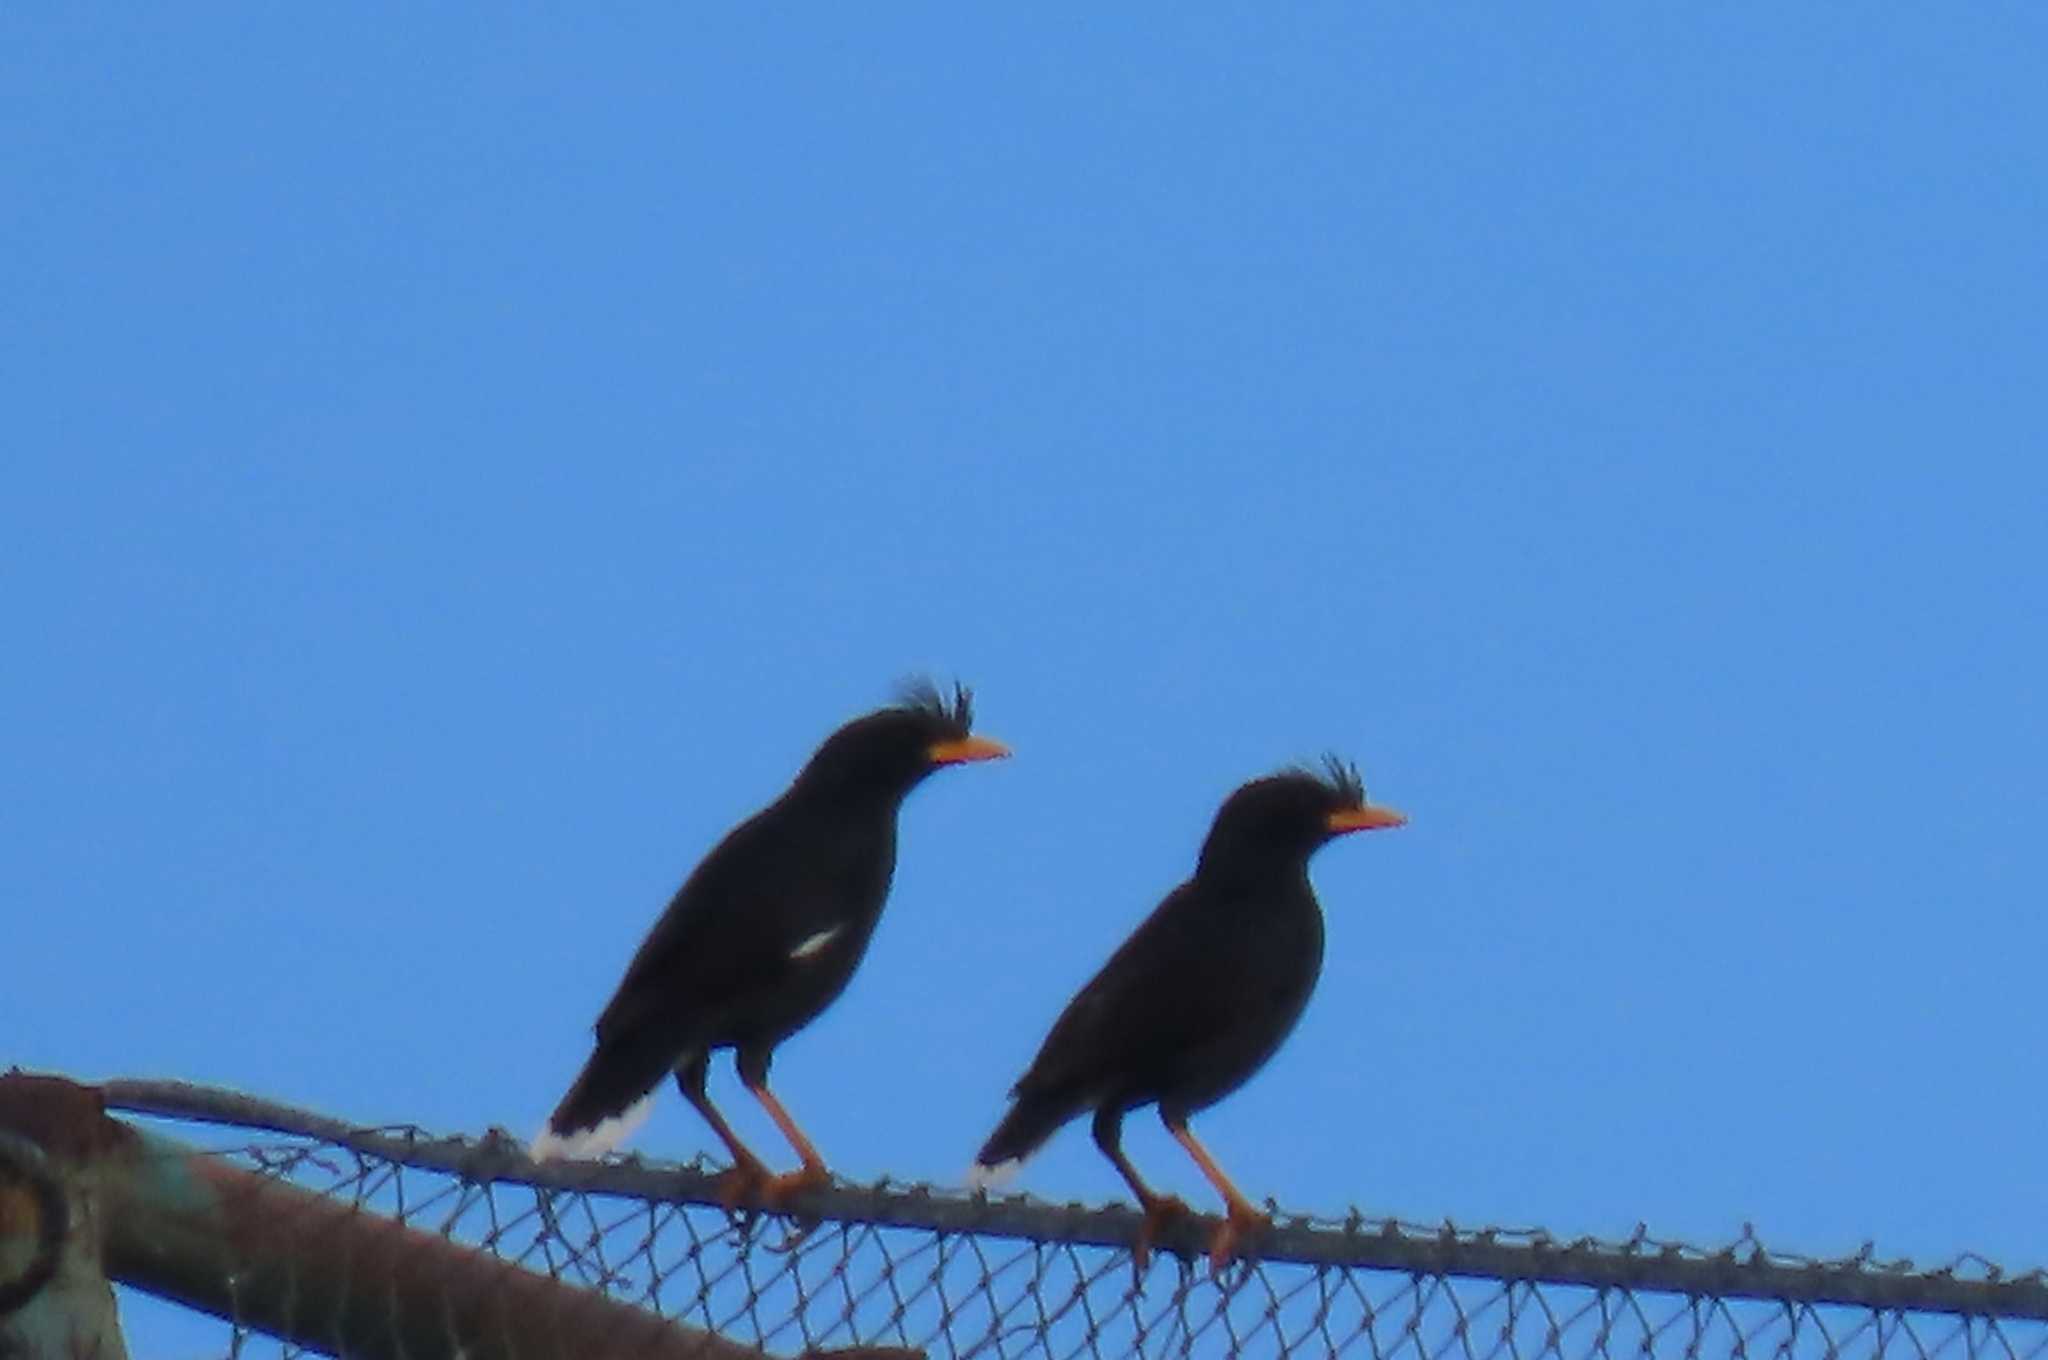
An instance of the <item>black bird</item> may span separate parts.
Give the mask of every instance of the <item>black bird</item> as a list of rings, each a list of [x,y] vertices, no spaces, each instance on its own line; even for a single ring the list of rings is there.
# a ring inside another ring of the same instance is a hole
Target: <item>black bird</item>
[[[1210,1261],[1219,1270],[1245,1237],[1270,1225],[1268,1218],[1246,1200],[1188,1129],[1189,1117],[1237,1089],[1267,1061],[1295,1025],[1318,978],[1325,944],[1322,915],[1307,875],[1308,858],[1327,841],[1344,833],[1404,825],[1401,813],[1367,803],[1357,771],[1332,758],[1323,774],[1296,769],[1246,783],[1225,800],[1204,843],[1193,877],[1174,889],[1067,1006],[1013,1092],[1014,1104],[978,1155],[974,1179],[986,1182],[1036,1150],[1064,1124],[1092,1109],[1094,1140],[1133,1189],[1146,1216],[1134,1254],[1142,1271],[1159,1229],[1188,1210],[1181,1200],[1153,1192],[1120,1149],[1122,1119],[1133,1109],[1156,1103],[1163,1123],[1226,1201],[1227,1213],[1211,1240]]]
[[[1005,757],[1005,745],[972,733],[971,693],[957,684],[950,700],[927,682],[906,686],[900,703],[849,722],[826,739],[782,797],[731,831],[690,874],[640,947],[595,1027],[596,1049],[532,1145],[533,1156],[596,1156],[616,1145],[644,1118],[658,1083],[672,1071],[681,1092],[708,1122],[734,1158],[723,1193],[731,1204],[754,1196],[772,1204],[796,1189],[830,1180],[823,1159],[766,1084],[775,1047],[830,1006],[856,972],[882,911],[895,864],[898,809],[911,790],[940,766]],[[776,1178],[744,1144],[706,1096],[711,1053],[733,1047],[738,1074],[800,1156],[802,1170]]]

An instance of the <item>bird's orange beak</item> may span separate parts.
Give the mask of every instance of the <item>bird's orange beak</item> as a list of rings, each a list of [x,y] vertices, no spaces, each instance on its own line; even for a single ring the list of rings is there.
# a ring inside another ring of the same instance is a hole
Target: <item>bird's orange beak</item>
[[[1011,749],[998,741],[985,737],[971,736],[964,739],[934,743],[927,749],[927,757],[933,765],[947,765],[1005,758],[1011,754]]]
[[[1326,825],[1333,834],[1340,834],[1365,830],[1396,828],[1405,825],[1408,820],[1404,814],[1387,807],[1368,805],[1356,808],[1340,810],[1329,814]]]

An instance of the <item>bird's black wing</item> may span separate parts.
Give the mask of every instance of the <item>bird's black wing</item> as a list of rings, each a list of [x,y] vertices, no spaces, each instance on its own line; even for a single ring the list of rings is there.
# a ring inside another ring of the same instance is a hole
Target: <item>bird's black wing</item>
[[[690,875],[645,938],[595,1027],[600,1044],[650,1029],[673,1033],[683,1040],[755,991],[773,986],[789,971],[791,945],[802,938],[802,912],[791,907],[815,896],[818,886],[806,871],[807,855],[789,852],[773,806],[733,830]]]
[[[1117,1090],[1143,1089],[1163,1079],[1188,1056],[1224,1039],[1231,1030],[1237,981],[1230,954],[1232,930],[1201,898],[1192,881],[1173,890],[1064,1009],[1014,1093],[1020,1097],[1101,1097]]]

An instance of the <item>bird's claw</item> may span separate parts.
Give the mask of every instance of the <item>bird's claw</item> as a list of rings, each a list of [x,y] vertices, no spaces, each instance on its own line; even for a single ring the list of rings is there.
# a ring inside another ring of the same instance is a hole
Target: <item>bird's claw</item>
[[[826,1187],[831,1183],[830,1173],[822,1164],[810,1163],[795,1171],[778,1175],[761,1170],[757,1178],[742,1191],[748,1202],[744,1210],[736,1210],[734,1204],[728,1204],[728,1213],[741,1212],[749,1216],[760,1210],[776,1213],[787,1213],[788,1200],[810,1190]],[[782,1240],[770,1246],[770,1250],[784,1253],[796,1250],[822,1221],[813,1218],[795,1224]]]
[[[741,1163],[719,1174],[714,1181],[716,1199],[736,1228],[748,1233],[760,1213],[787,1213],[787,1200],[806,1191],[830,1185],[831,1176],[823,1165],[808,1165],[796,1171],[779,1175],[770,1172],[761,1163]],[[786,1252],[795,1250],[818,1225],[818,1219],[796,1225],[772,1250]]]
[[[1144,1218],[1132,1248],[1133,1267],[1140,1276],[1149,1268],[1152,1246],[1161,1234],[1175,1222],[1191,1213],[1187,1204],[1176,1196],[1156,1196],[1144,1203]]]
[[[1230,1203],[1225,1216],[1212,1235],[1208,1254],[1212,1273],[1221,1274],[1236,1257],[1240,1246],[1272,1229],[1271,1217],[1246,1204]]]
[[[759,1197],[764,1206],[774,1210],[783,1210],[790,1199],[812,1190],[828,1187],[832,1179],[830,1172],[822,1163],[807,1163],[797,1170],[769,1177],[760,1189]]]
[[[759,1161],[740,1161],[713,1178],[713,1190],[717,1201],[729,1216],[737,1218],[751,1214],[752,1208],[761,1198],[765,1189],[777,1179]]]
[[[807,1191],[828,1186],[831,1182],[830,1172],[821,1164],[807,1164],[798,1170],[777,1175],[756,1160],[738,1163],[715,1177],[713,1183],[716,1200],[730,1216],[763,1209],[773,1212],[783,1211],[790,1199]]]
[[[788,1254],[797,1251],[824,1220],[813,1218],[803,1220],[791,1220],[791,1225],[780,1240],[767,1245],[767,1250],[779,1254]]]

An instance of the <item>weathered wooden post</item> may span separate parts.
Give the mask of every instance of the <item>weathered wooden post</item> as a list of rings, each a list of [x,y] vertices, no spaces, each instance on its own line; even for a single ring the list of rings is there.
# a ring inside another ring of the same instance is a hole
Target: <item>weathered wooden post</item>
[[[94,1092],[61,1080],[13,1073],[0,1078],[0,1356],[7,1360],[126,1360],[113,1291],[104,1269],[104,1198],[97,1174],[100,1135],[108,1122]]]

